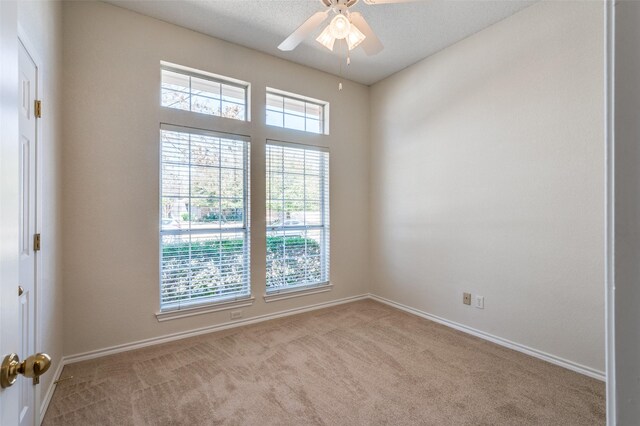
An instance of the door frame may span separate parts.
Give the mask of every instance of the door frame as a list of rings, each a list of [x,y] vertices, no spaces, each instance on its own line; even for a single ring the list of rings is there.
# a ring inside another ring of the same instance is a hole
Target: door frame
[[[615,111],[614,96],[615,92],[614,79],[615,55],[615,0],[604,0],[604,6],[604,74],[605,110],[604,118],[605,138],[604,144],[605,158],[605,244],[604,252],[605,256],[605,339],[606,414],[607,425],[613,426],[617,425],[616,381],[615,372],[616,368],[615,355],[615,217],[615,162],[614,127]]]
[[[43,186],[42,160],[43,156],[43,118],[35,118],[36,132],[35,172],[36,176],[35,183],[35,220],[34,233],[42,234],[43,204],[42,190]],[[35,262],[34,281],[34,353],[42,352],[41,314],[42,300],[41,301],[43,272],[43,249],[34,252]],[[19,21],[17,25],[18,49],[22,45],[36,67],[36,81],[35,100],[41,100],[44,91],[42,66],[43,62],[39,53]],[[34,391],[34,425],[40,425],[44,413],[41,412],[42,386],[36,385]]]

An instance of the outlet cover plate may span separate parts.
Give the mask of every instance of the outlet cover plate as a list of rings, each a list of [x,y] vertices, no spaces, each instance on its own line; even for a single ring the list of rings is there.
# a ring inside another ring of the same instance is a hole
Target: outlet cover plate
[[[475,307],[479,309],[484,309],[484,296],[475,295]]]
[[[463,303],[466,305],[471,305],[471,293],[465,293],[467,292],[463,293]]]

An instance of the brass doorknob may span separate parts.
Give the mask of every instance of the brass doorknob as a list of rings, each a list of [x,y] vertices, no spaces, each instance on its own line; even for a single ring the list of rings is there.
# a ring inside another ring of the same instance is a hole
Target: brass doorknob
[[[19,374],[21,374],[28,378],[34,379],[34,383],[39,383],[39,376],[43,374],[50,368],[51,362],[50,356],[44,353],[37,353],[20,362],[18,355],[14,353],[5,356],[0,368],[0,387],[7,388],[14,384]]]

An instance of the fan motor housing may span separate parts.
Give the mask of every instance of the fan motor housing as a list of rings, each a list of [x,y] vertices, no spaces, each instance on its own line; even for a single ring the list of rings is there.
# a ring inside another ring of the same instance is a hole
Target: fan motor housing
[[[357,0],[320,0],[320,1],[323,5],[327,7],[331,7],[339,5],[342,5],[348,8],[354,5],[359,1]]]

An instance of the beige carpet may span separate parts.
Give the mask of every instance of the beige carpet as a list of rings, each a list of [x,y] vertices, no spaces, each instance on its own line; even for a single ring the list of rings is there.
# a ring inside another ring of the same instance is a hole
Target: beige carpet
[[[67,366],[62,375],[74,375],[74,380],[59,383],[44,420],[44,425],[445,425],[579,425],[605,424],[605,387],[603,383],[375,302],[366,300],[254,325],[228,330]]]

